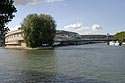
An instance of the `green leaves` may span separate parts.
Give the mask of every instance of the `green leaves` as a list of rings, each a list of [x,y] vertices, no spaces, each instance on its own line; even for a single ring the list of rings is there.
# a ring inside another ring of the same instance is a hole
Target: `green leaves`
[[[125,32],[119,32],[121,33],[116,33],[114,36],[115,38],[119,40],[120,44],[121,43],[125,40]]]
[[[45,45],[48,46],[52,46],[53,44],[54,39],[56,31],[56,27],[55,20],[53,20],[53,19],[50,15],[40,14],[41,15],[34,14],[30,14],[25,18],[24,19],[24,20],[22,24],[21,23],[21,28],[23,32],[24,39],[28,47],[33,47],[31,48],[37,47],[41,47]]]
[[[5,32],[8,30],[5,28],[8,28],[4,26],[13,19],[15,11],[16,13],[17,11],[14,5],[13,4],[14,1],[12,0],[1,0],[0,3],[0,32],[1,32],[0,36],[4,41],[5,36]]]
[[[1,0],[0,3],[0,23],[6,24],[7,22],[11,21],[11,20],[14,16],[14,14],[13,13],[17,11],[14,5],[13,4],[13,0]]]

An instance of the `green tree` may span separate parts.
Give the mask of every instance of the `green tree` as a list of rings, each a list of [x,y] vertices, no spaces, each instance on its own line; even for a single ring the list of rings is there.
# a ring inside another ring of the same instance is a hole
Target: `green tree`
[[[121,44],[124,40],[125,42],[125,32],[118,32],[120,33],[116,33],[114,36]]]
[[[14,5],[13,4],[14,1],[12,0],[1,0],[0,3],[0,36],[2,40],[5,40],[5,36],[6,32],[10,29],[7,27],[5,27],[7,23],[11,21],[13,19],[15,11],[16,12],[17,11]],[[4,43],[4,42],[3,41],[3,43]]]
[[[30,47],[34,48],[36,47],[51,46],[53,45],[54,41],[54,39],[56,31],[56,26],[55,21],[50,15],[40,14],[41,15],[34,14],[30,14],[25,18],[24,18],[23,22],[21,24],[21,28],[23,32],[23,34],[24,40],[27,46]]]

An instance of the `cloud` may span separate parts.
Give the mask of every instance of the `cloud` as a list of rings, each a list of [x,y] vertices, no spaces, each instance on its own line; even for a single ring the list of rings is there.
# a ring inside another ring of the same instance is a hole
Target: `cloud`
[[[91,27],[85,26],[78,22],[77,23],[71,24],[64,26],[64,29],[73,30],[87,30],[96,31],[100,29],[102,29],[102,27],[100,25],[96,24],[92,25]]]
[[[14,0],[14,4],[17,5],[21,5],[34,4],[38,2],[44,2],[42,1],[47,2],[60,2],[64,0]]]
[[[96,31],[100,29],[101,29],[103,28],[99,25],[97,24],[93,24],[95,25],[92,25],[91,29],[94,31]]]
[[[82,27],[80,23],[74,23],[76,24],[72,24],[64,26],[65,29],[78,29]]]
[[[20,0],[14,0],[14,4],[17,5],[23,5],[35,3],[41,1],[45,1],[43,0],[22,0],[24,1]]]
[[[78,23],[71,24],[64,26],[65,31],[66,30],[73,31],[86,35],[95,34],[95,32],[97,33],[99,32],[97,31],[102,29],[101,25],[97,24],[93,24],[92,26],[86,26],[80,23],[80,22],[76,22]]]
[[[89,27],[86,27],[81,24],[82,23],[76,22],[78,23],[71,24],[64,26],[64,29],[73,30],[71,29],[75,30],[78,30],[89,29]]]
[[[60,2],[65,0],[47,0],[47,2]]]

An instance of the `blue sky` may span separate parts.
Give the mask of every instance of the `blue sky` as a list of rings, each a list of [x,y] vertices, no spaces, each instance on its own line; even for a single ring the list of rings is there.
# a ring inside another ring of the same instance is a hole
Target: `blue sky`
[[[125,0],[24,0],[26,1],[20,0],[15,0],[15,3],[14,3],[17,9],[17,13],[15,14],[15,18],[7,25],[9,26],[11,30],[13,30],[19,26],[20,24],[27,15],[33,13],[42,14],[40,13],[49,14],[56,20],[57,28],[57,29],[61,30],[65,30],[77,32],[81,34],[105,34],[109,33],[111,34],[115,34],[116,32],[125,31]]]

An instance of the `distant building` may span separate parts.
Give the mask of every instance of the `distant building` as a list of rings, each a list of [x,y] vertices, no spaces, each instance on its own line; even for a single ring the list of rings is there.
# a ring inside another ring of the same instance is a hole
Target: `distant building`
[[[61,30],[57,30],[56,32],[55,41],[59,41],[60,39],[60,41],[71,40],[81,40],[82,38],[82,36],[77,33],[68,31]]]

